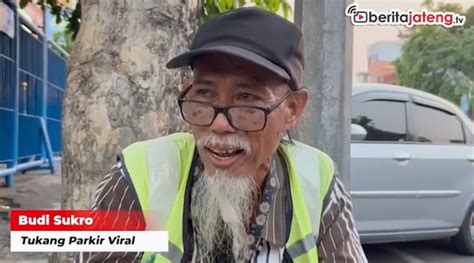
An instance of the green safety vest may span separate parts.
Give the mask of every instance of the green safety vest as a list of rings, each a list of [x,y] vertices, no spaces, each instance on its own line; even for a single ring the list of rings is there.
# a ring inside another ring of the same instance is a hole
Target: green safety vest
[[[185,254],[183,242],[184,226],[183,221],[185,211],[185,201],[186,189],[195,149],[195,142],[193,136],[187,133],[176,133],[171,135],[150,140],[134,143],[122,151],[123,162],[135,189],[145,218],[147,230],[157,230],[168,231],[168,252],[145,252],[141,262],[180,262]],[[278,149],[284,158],[288,170],[292,205],[293,209],[289,237],[284,248],[295,263],[318,262],[316,242],[318,237],[323,201],[329,189],[334,173],[334,166],[332,160],[324,153],[314,148],[297,141],[293,144],[280,144]]]

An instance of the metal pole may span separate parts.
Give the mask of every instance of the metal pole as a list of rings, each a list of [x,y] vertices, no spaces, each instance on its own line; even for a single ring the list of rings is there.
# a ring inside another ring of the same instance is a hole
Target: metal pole
[[[15,45],[16,51],[15,58],[16,64],[15,71],[14,94],[14,105],[13,128],[13,145],[12,158],[13,156],[12,167],[14,168],[18,165],[19,137],[19,100],[20,92],[19,94],[20,86],[19,68],[20,60],[20,21],[18,9],[19,7],[15,5],[15,33]],[[6,177],[6,186],[13,186],[14,182],[14,172]]]
[[[294,5],[294,22],[301,30],[302,26],[302,14],[303,0],[295,0]]]
[[[328,153],[334,161],[337,169],[345,185],[349,188],[350,152],[350,120],[352,60],[352,29],[345,14],[345,9],[348,3],[344,1],[324,0],[307,0],[302,2],[302,27],[306,57],[304,85],[310,92],[310,101],[297,133],[297,138]]]
[[[42,117],[46,119],[47,117],[47,104],[48,72],[48,44],[47,27],[47,23],[46,21],[47,17],[46,13],[47,11],[46,2],[47,1],[43,0],[43,33],[44,31],[43,38],[42,54],[43,60],[43,91],[42,96],[43,94],[42,101]]]
[[[44,30],[43,39],[43,53],[42,51],[43,59],[43,79],[42,116],[41,125],[43,145],[42,152],[42,158],[48,158],[50,172],[53,174],[55,173],[55,165],[53,159],[53,155],[51,145],[47,128],[47,117],[48,79],[48,49],[47,14],[48,10],[46,1],[43,0],[43,32]]]
[[[43,13],[43,24],[42,47],[42,64],[43,68],[42,81],[42,87],[41,110],[41,114],[42,118],[46,121],[47,115],[47,102],[48,76],[47,67],[48,69],[47,58],[48,53],[47,40],[46,15],[47,10],[46,6],[46,2],[47,1],[43,0],[42,4],[44,5],[42,9]],[[41,158],[46,158],[46,145],[43,141],[43,146],[41,149]]]

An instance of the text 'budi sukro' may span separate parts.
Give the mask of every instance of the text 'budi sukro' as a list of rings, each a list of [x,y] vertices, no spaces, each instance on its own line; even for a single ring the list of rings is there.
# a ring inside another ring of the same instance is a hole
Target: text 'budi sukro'
[[[94,221],[92,217],[78,217],[73,215],[67,216],[55,215],[52,222],[50,219],[50,215],[44,215],[37,217],[33,217],[22,215],[18,217],[18,221],[19,225],[28,225],[32,226],[37,225],[42,225],[46,226],[51,225],[56,225],[61,226],[59,225],[69,226],[73,225],[82,226],[88,226],[92,225]]]

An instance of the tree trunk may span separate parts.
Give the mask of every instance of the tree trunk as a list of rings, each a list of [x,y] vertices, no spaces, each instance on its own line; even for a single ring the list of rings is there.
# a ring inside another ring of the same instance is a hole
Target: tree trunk
[[[62,136],[63,140],[62,153],[62,209],[88,209],[91,205],[98,182],[107,174],[116,160],[116,155],[125,147],[135,141],[153,138],[179,130],[185,130],[186,126],[181,120],[176,101],[177,94],[189,72],[185,70],[169,70],[165,68],[165,63],[176,54],[187,48],[198,23],[198,1],[178,0],[133,0],[111,1],[82,0],[82,15],[81,28],[74,45],[68,65],[68,83],[63,108]],[[62,254],[51,257],[53,262],[66,262],[66,256]]]

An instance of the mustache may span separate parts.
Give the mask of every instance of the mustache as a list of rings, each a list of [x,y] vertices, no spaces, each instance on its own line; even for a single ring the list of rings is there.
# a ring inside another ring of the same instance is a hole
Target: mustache
[[[250,142],[235,135],[224,135],[226,136],[210,134],[212,135],[205,136],[198,139],[197,144],[200,147],[205,147],[209,148],[216,147],[221,147],[231,149],[238,149],[242,150],[245,155],[251,155],[252,151],[251,149]]]

